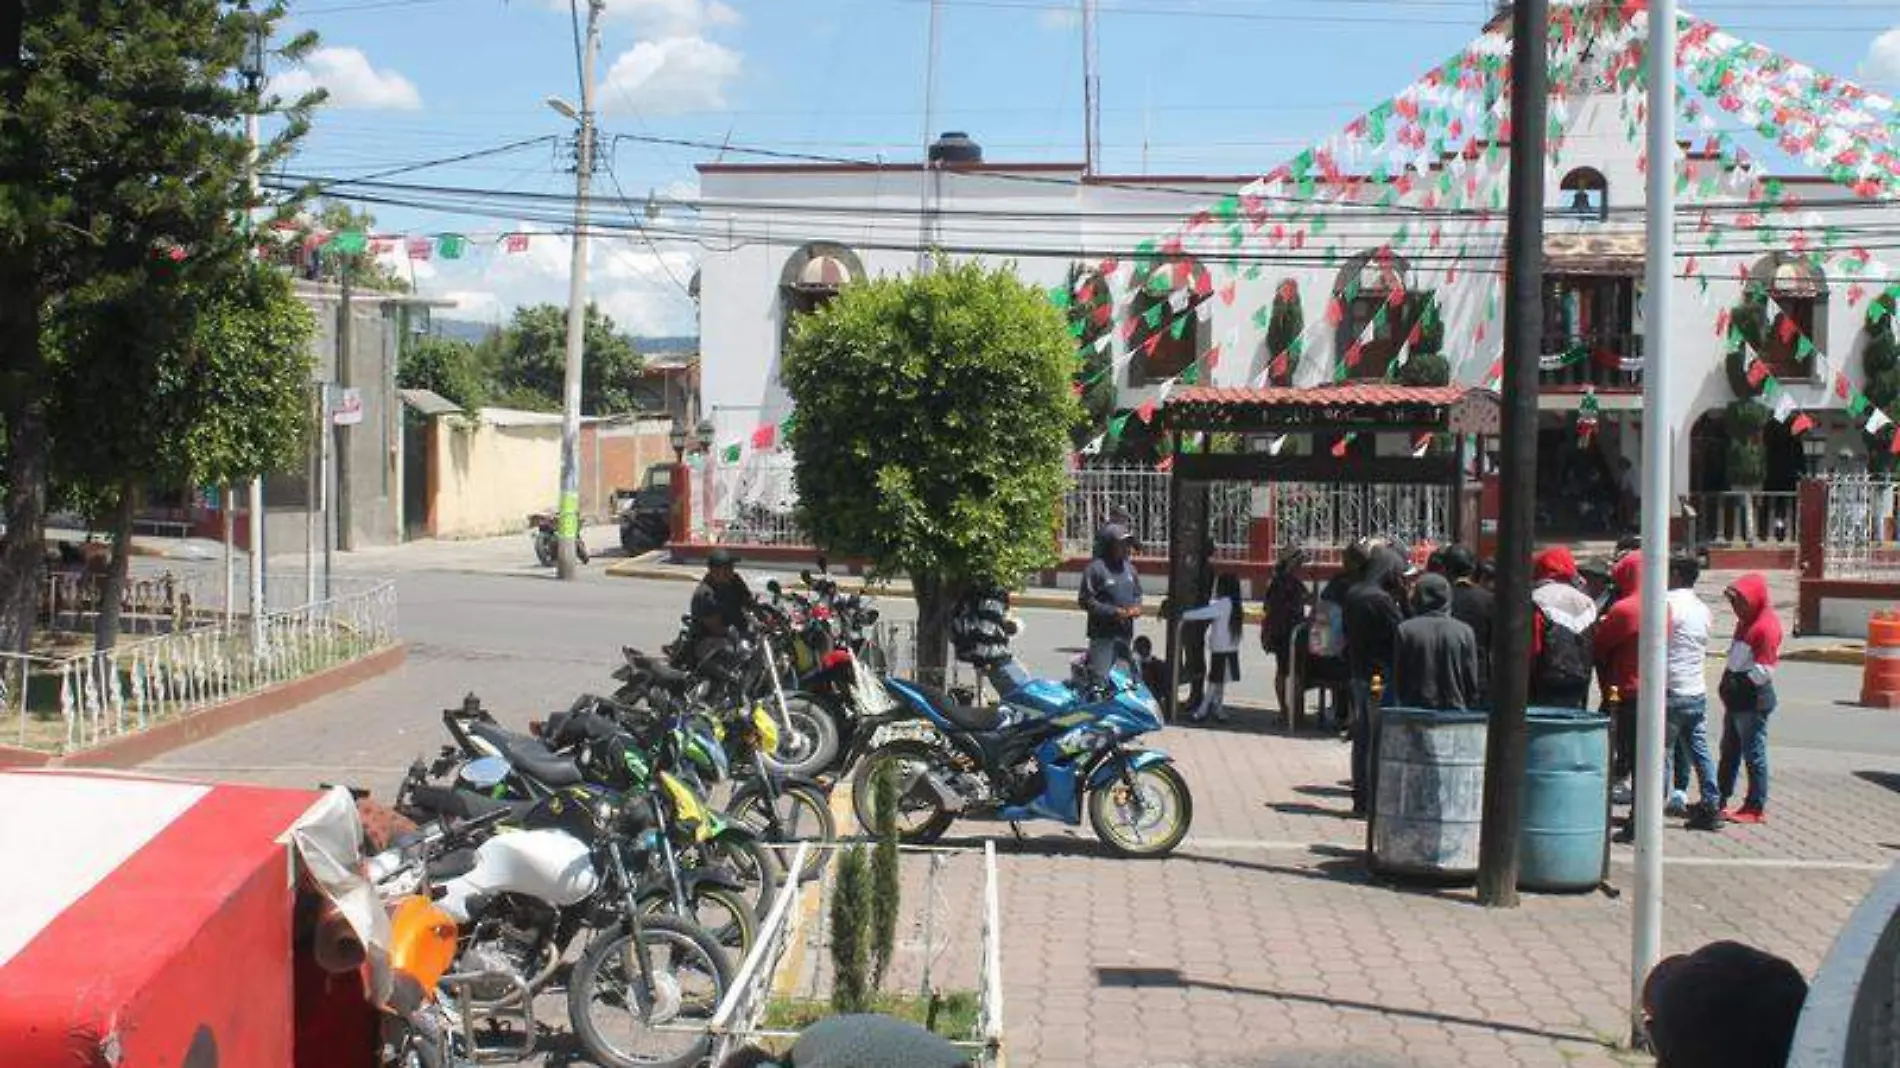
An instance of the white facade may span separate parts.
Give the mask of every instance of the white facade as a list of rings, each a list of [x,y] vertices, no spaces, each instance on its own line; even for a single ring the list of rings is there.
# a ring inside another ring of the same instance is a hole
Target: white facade
[[[1336,357],[1349,340],[1328,320],[1328,306],[1341,289],[1343,259],[1387,247],[1408,264],[1404,286],[1436,293],[1446,323],[1444,349],[1456,381],[1481,385],[1502,356],[1505,325],[1501,292],[1503,212],[1484,220],[1421,209],[1415,190],[1387,208],[1325,202],[1326,231],[1293,248],[1289,232],[1301,227],[1290,197],[1267,197],[1237,244],[1217,226],[1182,227],[1225,197],[1263,188],[1246,177],[1122,177],[1086,175],[1080,165],[961,164],[930,170],[916,166],[702,166],[702,222],[713,250],[702,264],[701,319],[704,400],[722,443],[748,440],[754,427],[783,420],[790,408],[776,374],[792,298],[784,283],[814,242],[843,247],[867,277],[916,270],[920,243],[994,262],[1013,261],[1025,280],[1047,287],[1062,286],[1072,264],[1123,263],[1113,285],[1119,323],[1131,301],[1128,258],[1143,242],[1174,235],[1210,271],[1216,295],[1194,311],[1196,351],[1221,350],[1210,382],[1223,386],[1261,385],[1268,360],[1261,320],[1283,280],[1297,283],[1307,330],[1295,386],[1332,381]],[[1717,324],[1741,296],[1743,271],[1773,276],[1774,232],[1734,233],[1736,205],[1760,195],[1760,176],[1684,146],[1688,183],[1679,212],[1679,262],[1696,276],[1679,278],[1667,328],[1642,322],[1639,306],[1613,331],[1642,337],[1622,353],[1671,373],[1680,408],[1660,421],[1672,432],[1676,492],[1712,487],[1692,456],[1691,429],[1697,418],[1734,400],[1725,369],[1727,343]],[[1569,203],[1561,181],[1576,168],[1592,168],[1607,182],[1608,219],[1553,214],[1547,223],[1547,279],[1564,272],[1565,251],[1578,238],[1609,237],[1622,255],[1601,277],[1641,279],[1643,214],[1642,124],[1629,121],[1630,97],[1601,92],[1561,104],[1562,149],[1547,173],[1547,206],[1557,213]],[[1849,303],[1846,279],[1827,278],[1811,334],[1825,379],[1782,378],[1788,392],[1830,438],[1830,451],[1862,448],[1859,419],[1847,419],[1833,372],[1860,388],[1865,302]],[[1641,376],[1579,372],[1597,379],[1605,448],[1640,464]],[[1821,179],[1782,178],[1785,188],[1820,204],[1803,224],[1841,230],[1900,223],[1900,208],[1852,202],[1851,192]],[[1421,189],[1449,174],[1462,187],[1502,192],[1505,152],[1496,161],[1445,159],[1408,176]],[[1116,373],[1121,408],[1136,408],[1160,390],[1136,353]],[[1582,393],[1548,374],[1542,404],[1551,428],[1565,426]],[[1870,295],[1891,282],[1876,254],[1864,287]],[[1704,239],[1702,208],[1725,241],[1712,249]],[[747,452],[742,470],[775,463]],[[1118,331],[1113,344],[1119,358],[1131,356]]]

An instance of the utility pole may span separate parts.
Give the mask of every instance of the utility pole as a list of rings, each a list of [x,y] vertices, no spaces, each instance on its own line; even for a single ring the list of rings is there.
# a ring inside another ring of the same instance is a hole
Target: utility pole
[[[244,221],[248,232],[252,224],[252,210],[261,198],[259,167],[261,137],[258,95],[263,86],[265,74],[264,24],[258,15],[250,12],[248,0],[242,0],[240,7],[248,19],[247,46],[241,67],[250,93],[245,124],[248,151],[246,168],[249,198]],[[249,575],[250,626],[253,656],[261,654],[263,647],[263,620],[265,613],[265,559],[263,481],[260,474],[250,479],[248,530],[250,570]],[[225,505],[228,515],[232,502],[227,494]],[[232,591],[227,588],[227,606]]]
[[[577,574],[578,560],[576,549],[580,525],[580,463],[579,446],[584,358],[590,181],[594,162],[594,122],[595,60],[600,41],[599,24],[605,0],[589,0],[585,43],[582,56],[581,91],[577,139],[576,195],[565,356],[562,438],[561,484],[557,532],[557,574],[561,580],[573,580]]]
[[[1675,168],[1676,148],[1674,80],[1677,33],[1675,0],[1651,0],[1648,16],[1648,112],[1645,292],[1645,322],[1653,325],[1646,339],[1643,395],[1641,529],[1642,534],[1640,664],[1634,798],[1636,857],[1630,1016],[1633,1048],[1647,1048],[1641,996],[1646,977],[1660,958],[1663,891],[1662,844],[1663,762],[1667,660],[1666,599],[1670,530],[1673,419],[1671,413],[1668,341],[1674,266]]]
[[[353,548],[350,428],[326,424],[325,431],[334,437],[333,451],[335,478],[334,508],[336,529],[334,539],[336,547],[347,552]],[[353,381],[353,273],[345,262],[339,278],[338,352],[335,377],[339,392],[349,389]]]
[[[1498,624],[1494,631],[1493,670],[1494,709],[1488,724],[1478,895],[1480,903],[1494,907],[1517,907],[1523,784],[1526,772],[1531,620],[1531,556],[1533,551],[1539,366],[1543,318],[1541,291],[1547,95],[1547,0],[1518,0],[1513,9],[1510,178],[1505,287],[1507,326],[1503,361],[1499,541]]]
[[[1083,41],[1085,174],[1096,174],[1101,148],[1099,118],[1100,106],[1100,86],[1097,72],[1099,60],[1096,32],[1096,0],[1081,0],[1081,25]]]
[[[936,215],[940,200],[941,186],[940,163],[931,156],[936,129],[937,70],[940,56],[941,0],[930,0],[925,71],[923,122],[923,169],[920,173],[920,193],[919,234],[916,272],[920,275],[928,273],[932,265],[932,249],[938,242]]]

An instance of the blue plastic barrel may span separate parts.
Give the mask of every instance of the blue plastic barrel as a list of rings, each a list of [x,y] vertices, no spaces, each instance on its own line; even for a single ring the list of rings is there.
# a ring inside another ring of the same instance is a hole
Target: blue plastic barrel
[[[1482,814],[1487,717],[1481,712],[1442,711],[1389,707],[1381,710],[1370,855],[1372,869],[1382,874],[1450,880],[1472,877],[1477,872]]]
[[[1518,883],[1520,889],[1539,891],[1586,891],[1596,888],[1606,875],[1609,810],[1609,717],[1584,709],[1533,707],[1527,712],[1528,740]]]

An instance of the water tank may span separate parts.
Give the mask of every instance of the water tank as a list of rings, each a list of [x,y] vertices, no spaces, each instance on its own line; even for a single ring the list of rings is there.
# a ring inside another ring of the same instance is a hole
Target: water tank
[[[980,164],[983,159],[981,147],[963,131],[944,132],[928,149],[928,158],[931,163],[952,164]]]

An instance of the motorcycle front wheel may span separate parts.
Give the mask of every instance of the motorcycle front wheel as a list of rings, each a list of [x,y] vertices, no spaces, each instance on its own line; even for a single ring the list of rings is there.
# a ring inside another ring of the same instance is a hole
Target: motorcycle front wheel
[[[1167,855],[1185,838],[1192,820],[1192,798],[1185,780],[1171,764],[1158,764],[1121,775],[1088,795],[1090,822],[1098,838],[1113,852],[1123,857],[1155,857]]]
[[[689,914],[682,917],[707,932],[733,960],[742,960],[750,951],[756,937],[756,924],[751,905],[741,893],[722,887],[701,884],[688,891]],[[640,900],[643,916],[676,915],[672,894],[658,889]]]
[[[768,916],[779,888],[785,881],[784,865],[775,852],[750,830],[740,827],[730,827],[715,839],[699,844],[700,857],[706,865],[723,866],[747,886],[745,895],[752,901],[755,917],[761,922]]]
[[[828,844],[837,841],[836,824],[828,800],[822,792],[800,784],[779,784],[775,797],[768,797],[762,784],[752,778],[736,789],[728,808],[728,816],[751,830],[771,846],[792,847],[802,841]],[[811,851],[807,870],[800,882],[816,879],[822,871],[830,851],[819,847]]]
[[[590,554],[580,536],[577,534],[575,540],[575,549],[578,562],[582,564],[586,564],[590,562]]]
[[[936,768],[940,758],[932,746],[913,740],[898,740],[880,746],[859,761],[852,781],[852,803],[859,824],[866,834],[876,835],[877,817],[873,799],[874,784],[882,769],[888,768],[895,780],[897,811],[894,823],[899,840],[907,844],[924,845],[937,841],[956,819],[925,778]]]
[[[534,540],[534,550],[538,564],[543,567],[551,567],[556,563],[557,551],[556,541],[552,536],[545,534],[537,534]]]
[[[768,770],[780,775],[814,777],[830,769],[837,757],[840,745],[838,724],[832,711],[816,699],[804,694],[791,693],[785,696],[784,721],[781,725],[779,744],[775,752],[763,755]]]
[[[574,968],[569,984],[570,1023],[576,1037],[595,1062],[613,1068],[688,1068],[704,1062],[713,1041],[706,1031],[731,982],[731,962],[710,934],[690,922],[668,915],[641,918],[641,938],[653,967],[647,983],[640,983],[631,930],[621,930],[590,945]]]

